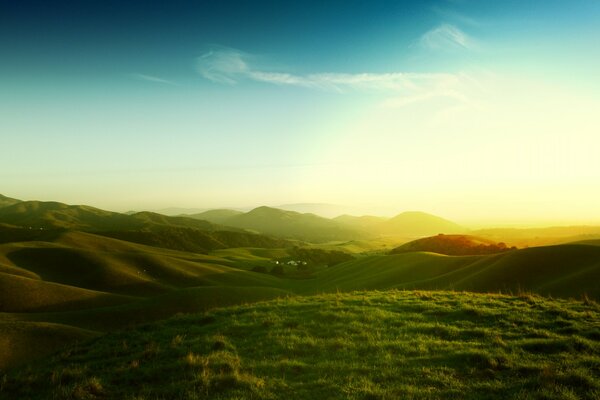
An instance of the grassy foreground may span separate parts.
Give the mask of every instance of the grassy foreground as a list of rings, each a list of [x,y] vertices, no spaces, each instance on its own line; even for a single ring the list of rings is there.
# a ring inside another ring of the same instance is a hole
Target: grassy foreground
[[[0,379],[0,398],[39,399],[57,398],[82,399],[277,399],[311,399],[348,398],[352,399],[447,398],[600,399],[600,307],[596,303],[549,299],[532,295],[513,296],[447,292],[401,291],[391,290],[288,298],[214,310],[206,313],[182,316],[99,337],[70,348],[48,359],[12,371]]]

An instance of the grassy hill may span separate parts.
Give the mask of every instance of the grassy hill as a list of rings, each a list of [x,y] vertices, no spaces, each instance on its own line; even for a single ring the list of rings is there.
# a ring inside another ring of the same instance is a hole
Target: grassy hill
[[[0,194],[0,208],[12,205],[20,202],[20,200],[4,196]]]
[[[472,235],[487,238],[494,241],[507,243],[510,246],[525,247],[542,246],[567,243],[586,240],[600,240],[600,226],[559,226],[555,227],[535,228],[501,228],[483,229],[471,232]]]
[[[118,306],[142,300],[184,289],[199,287],[242,287],[271,288],[291,293],[312,294],[325,291],[400,288],[433,289],[454,289],[478,291],[530,291],[564,297],[579,297],[584,294],[600,300],[600,246],[566,245],[524,249],[501,254],[451,257],[425,252],[411,252],[403,254],[365,256],[353,259],[343,252],[307,247],[280,247],[271,249],[249,246],[225,249],[206,255],[143,245],[82,232],[61,231],[46,239],[0,244],[0,285],[4,288],[0,297],[0,312],[55,312]],[[251,272],[255,266],[265,266],[267,272],[273,269],[273,260],[300,259],[309,263],[308,267],[339,264],[305,274],[292,274],[297,267],[287,267],[283,276]],[[43,319],[38,321],[61,322],[60,318]],[[300,276],[307,278],[300,281],[291,278]],[[170,310],[176,314],[177,306]]]
[[[225,209],[213,209],[215,210],[210,210],[200,213],[189,215],[186,216],[188,217],[196,219],[204,220],[219,224],[226,224],[227,220],[232,217],[243,214],[243,212],[235,210]]]
[[[391,233],[398,235],[414,237],[425,236],[429,236],[441,233],[450,234],[464,233],[466,229],[460,226],[455,223],[440,217],[421,212],[404,212],[384,222],[382,228],[384,232]]]
[[[406,212],[389,219],[381,217],[365,216],[360,217],[345,215],[330,219],[307,213],[303,213],[262,206],[245,213],[229,210],[215,210],[193,215],[194,218],[199,218],[224,225],[246,229],[265,234],[311,242],[346,241],[351,240],[372,239],[382,235],[392,235],[404,238],[412,238],[442,233],[450,234],[455,233],[464,233],[466,229],[448,220],[422,212]]]
[[[87,206],[76,206],[53,202],[26,201],[11,205],[0,209],[0,243],[19,240],[48,240],[64,231],[73,230],[91,232],[115,238],[143,244],[179,250],[205,253],[215,249],[250,246],[271,248],[291,245],[287,241],[244,231],[242,229],[227,227],[196,219],[184,217],[171,217],[149,212],[141,212],[130,215],[106,211]]]
[[[443,218],[422,212],[405,212],[391,218],[386,218],[371,216],[363,216],[359,217],[344,215],[335,218],[334,220],[348,227],[362,230],[368,232],[372,235],[392,235],[407,238],[411,238],[435,235],[440,233],[451,234],[465,233],[467,229]]]
[[[513,292],[529,291],[551,296],[579,298],[585,294],[595,299],[600,299],[600,247],[585,245],[559,245],[545,247],[531,248],[490,255],[468,256],[448,256],[432,253],[416,252],[384,256],[367,257],[341,264],[321,272],[315,282],[315,286],[322,291],[401,288],[438,290],[442,289],[461,290],[480,292]]]
[[[485,295],[450,292],[388,291],[297,297],[216,310],[205,313],[179,317],[86,341],[33,365],[11,371],[1,380],[0,397],[43,399],[49,398],[198,399],[284,398],[295,399],[335,398],[346,399],[429,398],[494,399],[597,399],[600,394],[600,309],[597,304],[548,299],[531,295],[521,296]]]
[[[87,233],[70,231],[57,234],[48,241],[31,241],[0,244],[0,341],[14,341],[16,325],[26,338],[31,338],[48,330],[47,324],[52,324],[53,340],[47,343],[44,352],[0,353],[0,369],[47,353],[77,339],[73,329],[82,329],[88,333],[104,332],[171,316],[180,312],[195,312],[213,307],[272,298],[288,294],[284,280],[268,274],[253,273],[243,268],[244,259],[232,260],[220,257],[146,246]],[[61,334],[62,330],[67,330],[69,334]],[[19,359],[15,354],[21,354],[23,358]]]
[[[419,251],[426,252],[433,252],[448,255],[468,255],[491,254],[498,253],[510,250],[504,243],[496,243],[490,240],[484,239],[469,235],[452,235],[438,234],[438,235],[415,240],[404,244],[391,250],[390,254],[396,254]]]
[[[7,321],[0,324],[0,347],[2,350],[0,357],[0,370],[10,366],[22,364],[24,360],[28,360],[37,359],[46,356],[55,352],[57,348],[63,347],[67,344],[71,344],[98,336],[99,333],[66,325],[42,322]],[[9,396],[0,389],[0,398],[10,398],[13,396]]]
[[[586,296],[600,300],[600,247],[587,245],[566,245],[524,249],[502,254],[471,256],[451,256],[422,252],[361,257],[332,266],[315,269],[308,274],[287,266],[282,275],[268,273],[276,259],[305,259],[310,262],[328,264],[332,256],[336,261],[341,254],[315,248],[282,248],[278,249],[246,248],[221,250],[205,255],[147,246],[82,232],[64,232],[51,240],[0,244],[0,325],[28,322],[19,329],[40,332],[36,324],[50,323],[98,333],[163,319],[179,313],[197,312],[215,307],[291,295],[311,295],[320,293],[357,290],[416,289],[436,290],[443,289],[513,293],[528,291],[565,298]],[[71,340],[69,335],[58,336],[54,342],[57,348],[65,344],[57,338]],[[256,265],[266,266],[266,273],[251,272]]]
[[[389,218],[374,216],[354,216],[345,214],[337,217],[333,218],[333,220],[344,225],[374,233],[381,231],[380,226]]]
[[[11,351],[0,352],[0,368],[7,368],[40,357],[77,340],[167,318],[180,313],[197,313],[217,307],[236,305],[283,297],[364,290],[410,289],[431,290],[467,290],[473,292],[511,293],[532,292],[555,297],[600,300],[600,246],[577,244],[531,248],[490,255],[450,256],[414,250],[440,250],[432,248],[405,248],[405,253],[388,255],[396,240],[391,235],[372,240],[365,239],[309,244],[247,232],[242,227],[227,228],[210,222],[183,217],[171,217],[145,212],[126,215],[83,206],[71,206],[59,203],[22,202],[0,208],[0,343],[11,347]],[[340,223],[314,216],[266,208],[233,217],[270,221],[283,229],[312,232],[322,223],[321,238],[333,233]],[[490,245],[488,240],[461,236],[476,245]],[[34,343],[37,335],[45,335],[38,344]]]
[[[583,244],[587,245],[600,246],[600,239],[596,239],[598,240],[584,240],[576,242],[570,243],[571,244]]]
[[[130,226],[133,222],[132,218],[124,214],[110,212],[87,206],[74,206],[56,202],[25,201],[6,207],[0,208],[0,222],[21,227],[37,229],[61,229],[96,230],[119,229]],[[134,228],[139,228],[142,223],[137,223]]]
[[[249,212],[232,216],[222,222],[227,225],[252,230],[264,234],[313,242],[322,242],[331,241],[348,240],[366,237],[364,232],[348,228],[339,224],[332,220],[318,216],[314,214],[303,214],[292,211],[287,211],[263,206],[254,209]]]

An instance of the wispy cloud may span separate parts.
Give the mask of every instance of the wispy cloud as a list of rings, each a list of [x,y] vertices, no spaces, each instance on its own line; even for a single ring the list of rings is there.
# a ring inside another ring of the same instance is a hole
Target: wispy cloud
[[[247,80],[283,86],[294,86],[341,92],[352,90],[397,92],[417,92],[445,87],[456,81],[456,75],[448,73],[420,73],[400,72],[378,73],[316,73],[303,75],[284,72],[272,72],[254,68],[249,61],[250,56],[238,50],[229,48],[215,48],[197,58],[197,70],[205,78],[215,82],[232,85]]]
[[[475,44],[473,39],[468,35],[457,27],[448,23],[444,23],[423,34],[419,40],[419,44],[423,47],[433,50],[445,50],[468,49],[473,49]]]
[[[431,9],[432,11],[446,21],[450,21],[457,24],[469,26],[474,27],[479,27],[484,24],[478,19],[473,18],[465,14],[445,8],[434,6]]]
[[[133,78],[150,82],[165,84],[171,85],[178,86],[178,84],[172,81],[164,79],[159,77],[143,74],[136,73],[131,75]]]

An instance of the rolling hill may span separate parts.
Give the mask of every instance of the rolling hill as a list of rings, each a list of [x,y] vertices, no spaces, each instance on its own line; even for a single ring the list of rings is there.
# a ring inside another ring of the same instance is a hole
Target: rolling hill
[[[404,212],[391,218],[386,218],[371,216],[365,216],[359,217],[344,215],[335,218],[334,220],[348,227],[368,232],[372,235],[392,235],[404,238],[415,238],[434,235],[441,233],[446,234],[453,234],[466,233],[467,229],[443,218],[422,212]]]
[[[20,202],[20,200],[4,196],[0,194],[0,208],[12,205]]]
[[[512,250],[503,243],[496,243],[490,240],[484,239],[469,235],[453,235],[437,234],[439,235],[419,239],[406,243],[391,250],[390,254],[396,254],[419,251],[422,252],[432,252],[447,255],[470,255],[493,254]]]
[[[295,274],[272,275],[268,271],[274,258],[327,256],[328,252],[317,249],[305,251],[301,248],[275,249],[246,248],[221,250],[211,256],[137,244],[88,233],[70,231],[58,234],[50,240],[0,244],[0,331],[14,332],[14,323],[24,323],[18,329],[44,332],[51,323],[57,349],[77,336],[57,333],[63,327],[81,329],[88,333],[106,332],[146,322],[167,318],[178,313],[196,312],[216,307],[279,297],[359,290],[413,289],[430,290],[442,289],[510,293],[532,292],[564,298],[587,296],[592,299],[600,299],[600,247],[587,245],[565,245],[525,249],[492,255],[452,256],[421,252],[361,257],[319,270],[302,279],[295,279]],[[267,265],[266,273],[251,272],[253,265]],[[15,358],[0,358],[0,366],[14,365]]]
[[[579,298],[586,295],[594,299],[600,299],[600,247],[585,245],[557,245],[552,246],[521,249],[498,254],[471,256],[447,256],[434,253],[414,252],[384,256],[367,257],[338,265],[321,272],[315,282],[315,287],[322,291],[401,288],[406,289],[447,290],[464,290],[478,292],[501,292],[518,293],[524,291],[566,298]]]
[[[364,238],[366,234],[358,230],[351,229],[341,225],[332,220],[312,214],[303,214],[292,211],[287,211],[263,206],[254,209],[248,212],[231,216],[221,222],[226,225],[251,230],[263,234],[272,235],[290,239],[294,239],[312,242],[319,242],[349,240],[359,238]]]
[[[243,212],[234,210],[226,209],[215,209],[195,214],[187,215],[187,217],[208,221],[218,224],[225,224],[229,218],[243,214]]]
[[[141,227],[141,222],[136,223],[132,217],[123,214],[106,211],[87,206],[74,206],[56,202],[24,201],[0,209],[0,222],[15,226],[36,229],[57,229],[100,230],[119,229],[132,227],[136,229]]]
[[[422,212],[406,212],[389,219],[384,217],[343,215],[332,219],[325,218],[309,213],[302,213],[263,206],[244,213],[231,210],[215,210],[193,215],[194,218],[198,218],[225,225],[249,230],[264,234],[316,243],[320,242],[371,239],[384,235],[391,235],[403,238],[413,238],[442,233],[450,234],[455,233],[463,233],[467,230],[448,220]]]
[[[446,219],[426,213],[413,211],[415,212],[404,212],[382,223],[382,229],[385,233],[412,237],[429,236],[441,233],[448,234],[466,233],[466,229]]]
[[[482,229],[470,232],[473,235],[486,238],[491,240],[504,242],[511,246],[524,247],[552,245],[587,240],[600,240],[600,226],[558,226],[556,227],[534,228],[498,228]]]
[[[333,218],[333,220],[341,224],[365,231],[371,232],[375,234],[381,230],[380,226],[386,222],[389,219],[384,217],[370,216],[356,216],[344,214]]]
[[[143,244],[180,250],[206,253],[211,250],[223,248],[252,246],[269,248],[286,246],[291,244],[283,240],[248,232],[238,228],[221,226],[207,221],[184,217],[171,217],[149,212],[139,212],[131,215],[111,212],[87,206],[77,206],[54,202],[25,201],[17,203],[0,209],[0,243],[10,241],[47,239],[63,231],[72,230],[91,232],[111,237]]]
[[[366,239],[308,245],[301,242],[275,238],[243,230],[263,226],[281,235],[317,235],[321,239],[356,232],[349,228],[340,229],[341,222],[310,215],[266,208],[232,216],[243,226],[227,228],[215,223],[184,217],[171,217],[145,212],[128,215],[108,212],[91,207],[41,202],[21,202],[0,208],[0,342],[14,350],[0,353],[0,369],[35,359],[74,341],[184,313],[202,312],[214,308],[278,298],[360,290],[463,290],[472,292],[535,293],[561,298],[600,299],[600,246],[576,244],[531,248],[493,254],[448,256],[425,251],[443,251],[423,238],[401,248],[402,254],[387,254],[395,241],[386,236],[372,242]],[[466,246],[490,246],[492,241],[468,236],[443,235]],[[361,223],[386,224],[388,220],[364,217]],[[289,260],[300,261],[284,267],[274,263]],[[403,216],[405,222],[424,216],[420,215]],[[38,344],[34,340],[39,335],[46,335]],[[439,219],[426,217],[437,224]]]

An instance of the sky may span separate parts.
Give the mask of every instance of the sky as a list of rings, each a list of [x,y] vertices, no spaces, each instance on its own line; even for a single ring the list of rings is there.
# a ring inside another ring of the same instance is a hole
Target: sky
[[[600,0],[540,1],[443,0],[439,1],[112,1],[0,1],[0,194],[21,199],[55,200],[119,211],[174,207],[245,207],[310,202],[339,204],[368,214],[393,215],[405,210],[421,210],[471,225],[600,223]]]

